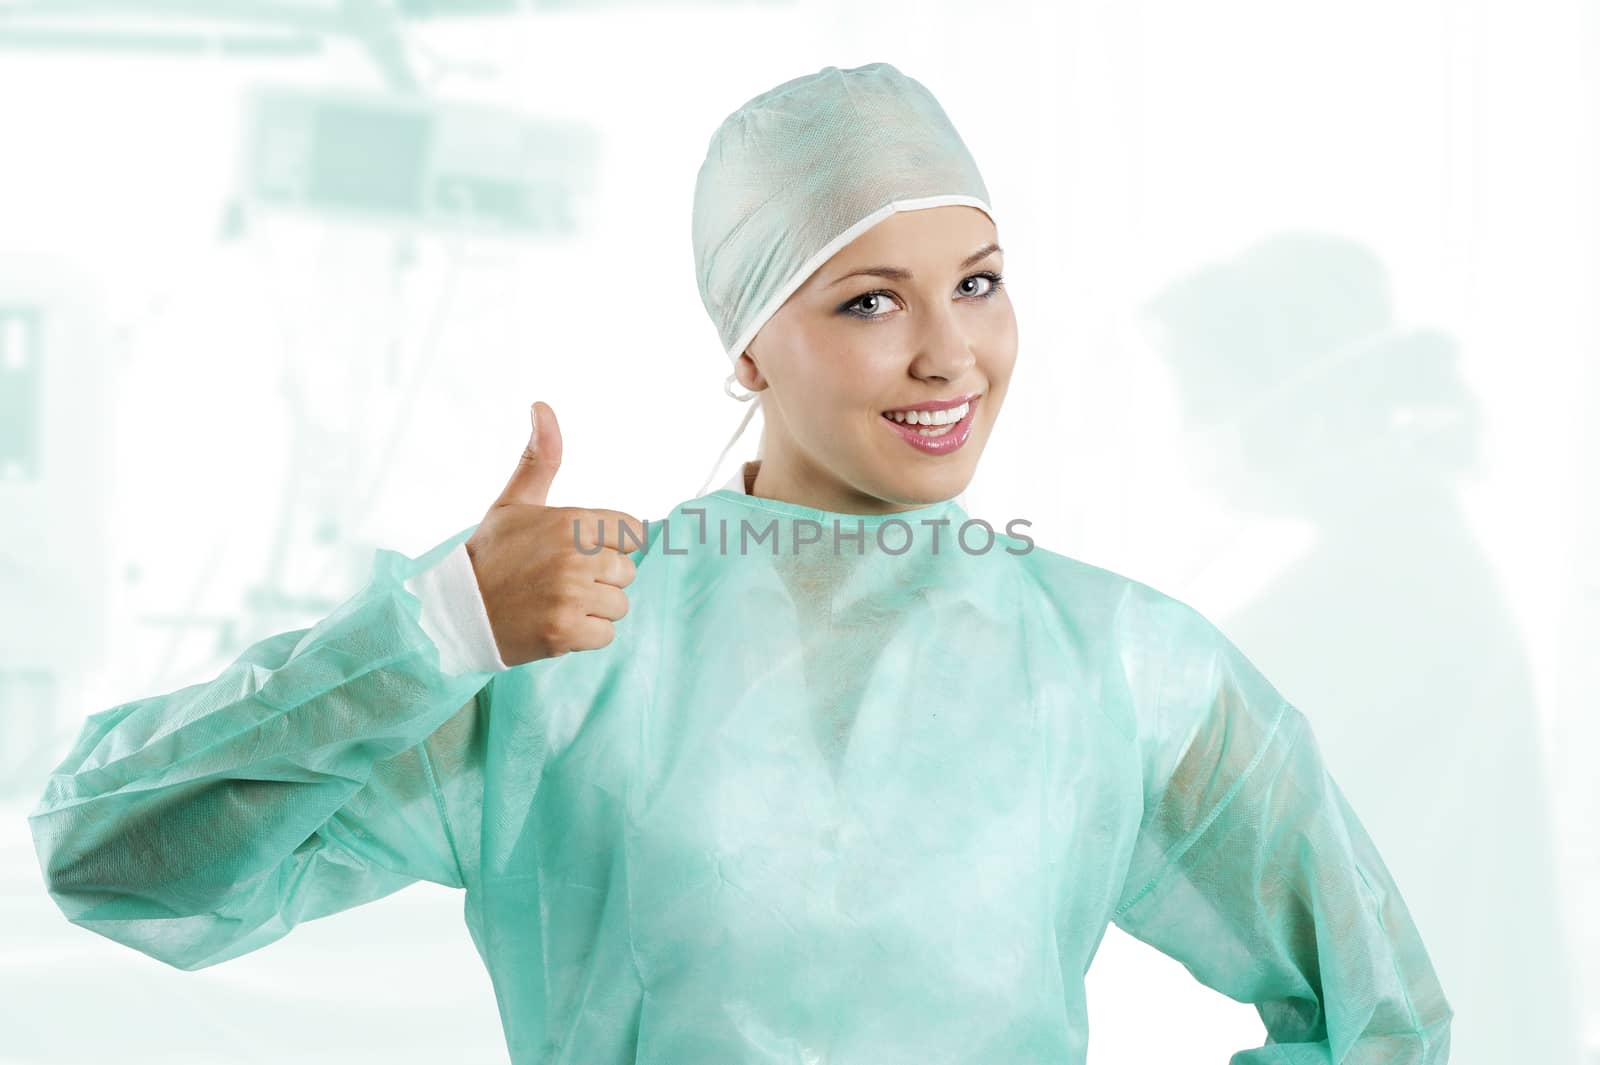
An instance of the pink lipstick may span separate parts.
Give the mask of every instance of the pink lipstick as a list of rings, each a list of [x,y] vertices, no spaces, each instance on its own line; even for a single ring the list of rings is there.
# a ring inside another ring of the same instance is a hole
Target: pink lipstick
[[[948,409],[966,402],[969,408],[960,420],[945,427],[914,425],[896,421],[891,416],[891,412],[885,412],[880,416],[886,425],[907,443],[925,453],[937,455],[952,452],[964,445],[970,435],[979,398],[975,395],[964,399],[928,404],[912,408],[898,408],[899,411]],[[938,430],[937,436],[924,434],[922,429]]]

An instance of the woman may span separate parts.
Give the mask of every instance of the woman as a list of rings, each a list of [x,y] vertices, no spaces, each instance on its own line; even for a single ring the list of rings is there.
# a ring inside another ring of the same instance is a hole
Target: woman
[[[1233,1062],[1445,1062],[1451,1013],[1393,881],[1324,766],[1306,721],[1202,615],[1151,588],[971,520],[958,501],[1001,407],[1018,346],[988,194],[960,139],[927,89],[886,63],[795,78],[747,103],[718,129],[697,182],[694,235],[700,290],[741,383],[763,397],[764,455],[730,484],[647,524],[619,511],[545,507],[561,448],[553,411],[536,404],[534,439],[484,521],[415,560],[380,550],[371,584],[314,627],[260,641],[214,681],[93,715],[30,819],[52,894],[72,921],[186,970],[211,965],[270,943],[297,925],[426,880],[466,889],[468,925],[493,980],[514,1062],[1081,1062],[1087,1051],[1083,976],[1109,921],[1184,962],[1206,985],[1259,1007],[1270,1041]]]

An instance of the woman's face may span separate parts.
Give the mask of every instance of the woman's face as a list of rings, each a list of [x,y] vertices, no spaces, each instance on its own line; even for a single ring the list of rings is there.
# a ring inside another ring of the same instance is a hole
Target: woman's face
[[[754,494],[849,513],[890,513],[953,498],[968,485],[999,412],[1017,355],[1017,323],[1006,289],[994,283],[1004,264],[992,220],[977,208],[956,205],[893,213],[830,258],[782,305],[736,362],[736,372],[743,387],[762,392],[765,448]],[[899,424],[885,415],[891,411],[933,411],[959,400],[968,400],[967,415],[954,426]],[[943,436],[920,435],[919,429],[943,430]]]

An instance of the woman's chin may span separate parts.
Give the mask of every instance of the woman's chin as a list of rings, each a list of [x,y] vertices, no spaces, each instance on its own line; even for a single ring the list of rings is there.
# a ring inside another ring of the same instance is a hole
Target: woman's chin
[[[903,464],[886,472],[881,485],[888,494],[884,498],[899,505],[911,507],[929,505],[952,498],[964,491],[970,482],[973,470],[972,461],[964,459],[958,462],[952,455],[950,461],[931,464],[925,463]]]

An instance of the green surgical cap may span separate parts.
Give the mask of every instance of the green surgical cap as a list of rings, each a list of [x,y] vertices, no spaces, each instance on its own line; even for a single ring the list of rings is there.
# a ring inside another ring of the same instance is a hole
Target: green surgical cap
[[[847,69],[828,66],[813,74],[790,80],[749,100],[723,122],[713,136],[697,178],[693,212],[693,243],[699,292],[729,358],[735,361],[766,322],[815,270],[855,238],[892,213],[948,205],[970,205],[993,217],[985,186],[975,162],[941,106],[925,86],[885,62]]]

